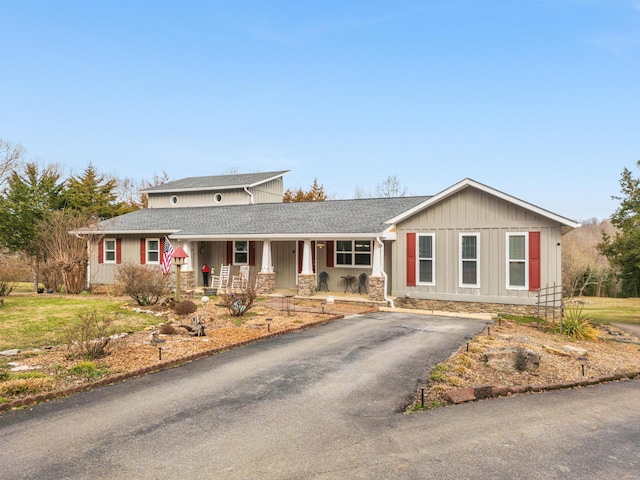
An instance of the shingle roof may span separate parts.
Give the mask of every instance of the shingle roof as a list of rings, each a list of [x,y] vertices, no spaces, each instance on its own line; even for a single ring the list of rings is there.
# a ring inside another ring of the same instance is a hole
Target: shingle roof
[[[285,171],[265,172],[242,174],[212,176],[190,177],[172,181],[143,190],[142,193],[173,192],[198,190],[225,189],[249,187],[261,184],[281,176],[290,171],[286,170]]]
[[[343,234],[355,235],[360,234],[379,234],[389,227],[386,221],[418,205],[430,197],[405,197],[349,200],[336,200],[319,202],[281,203],[221,206],[173,208],[153,208],[140,210],[99,223],[99,228],[106,234],[114,234],[154,232],[172,232],[174,236],[205,237],[269,236],[292,237],[310,234],[320,235]]]

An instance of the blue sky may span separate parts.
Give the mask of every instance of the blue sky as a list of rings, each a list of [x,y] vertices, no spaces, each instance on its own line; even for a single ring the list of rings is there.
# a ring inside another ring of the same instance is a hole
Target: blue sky
[[[412,195],[435,194],[467,176],[571,219],[605,218],[615,211],[621,171],[626,167],[635,171],[640,155],[640,0],[548,0],[242,1],[195,1],[1,0],[0,139],[25,146],[29,158],[60,165],[78,174],[91,162],[102,172],[135,179],[147,179],[165,170],[171,178],[239,172],[290,170],[284,186],[309,188],[315,177],[334,198],[352,198],[357,188],[368,192],[394,174]]]

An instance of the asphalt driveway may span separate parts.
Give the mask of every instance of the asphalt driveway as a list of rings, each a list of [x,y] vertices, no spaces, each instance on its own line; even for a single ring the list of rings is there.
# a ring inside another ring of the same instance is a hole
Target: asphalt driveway
[[[640,402],[638,383],[630,382],[602,387],[617,408],[592,405],[595,389],[511,398],[454,407],[411,416],[398,413],[413,393],[419,378],[485,326],[484,321],[383,312],[346,319],[320,327],[265,341],[135,380],[0,416],[0,478],[67,478],[298,479],[315,478],[586,478],[626,478],[640,471],[637,406]],[[614,438],[618,446],[614,455],[605,445]],[[622,404],[636,405],[634,412],[620,408]]]

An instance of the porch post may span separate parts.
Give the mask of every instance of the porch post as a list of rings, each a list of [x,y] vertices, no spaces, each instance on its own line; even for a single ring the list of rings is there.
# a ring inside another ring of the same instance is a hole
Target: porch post
[[[262,263],[261,269],[260,273],[268,273],[272,272],[272,266],[271,245],[270,240],[265,239],[263,242]]]
[[[258,294],[262,295],[267,294],[271,294],[275,292],[275,272],[273,272],[271,249],[271,244],[270,240],[266,239],[263,242],[262,263],[260,272],[256,275],[256,284],[255,289]]]
[[[311,245],[311,240],[306,239],[303,243],[302,262],[302,267],[301,272],[298,277],[298,293],[302,296],[311,296],[314,294],[316,287],[315,275],[313,272]]]
[[[373,248],[372,271],[371,275],[368,280],[368,285],[369,299],[377,301],[381,301],[384,300],[385,294],[385,277],[383,271],[384,245],[381,241],[374,239],[373,242]]]
[[[382,248],[379,246],[377,241],[373,240],[373,249],[372,272],[371,276],[382,276]]]
[[[305,275],[313,273],[312,258],[311,251],[311,240],[304,240],[303,252],[302,261],[302,269],[301,274]]]

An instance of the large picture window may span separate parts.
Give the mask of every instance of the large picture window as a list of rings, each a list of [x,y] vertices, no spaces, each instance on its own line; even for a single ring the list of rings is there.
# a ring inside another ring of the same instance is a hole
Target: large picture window
[[[156,238],[154,239],[146,239],[146,264],[160,264],[160,239]]]
[[[420,234],[417,236],[418,246],[418,281],[420,284],[431,285],[435,285],[435,281],[434,234]]]
[[[479,287],[479,234],[475,233],[460,233],[460,263],[459,278],[461,287]]]
[[[104,239],[104,263],[116,263],[117,255],[116,257],[117,248],[117,244],[115,239]]]
[[[234,241],[233,244],[234,251],[233,254],[233,261],[234,265],[248,265],[249,260],[248,253],[248,248],[249,242],[245,240],[246,241]]]
[[[335,264],[338,266],[371,266],[371,240],[337,240],[335,250],[336,259]]]
[[[507,242],[508,246],[507,251],[507,288],[516,289],[527,289],[527,284],[528,271],[527,252],[528,248],[527,243],[527,234],[523,233],[507,233]]]

